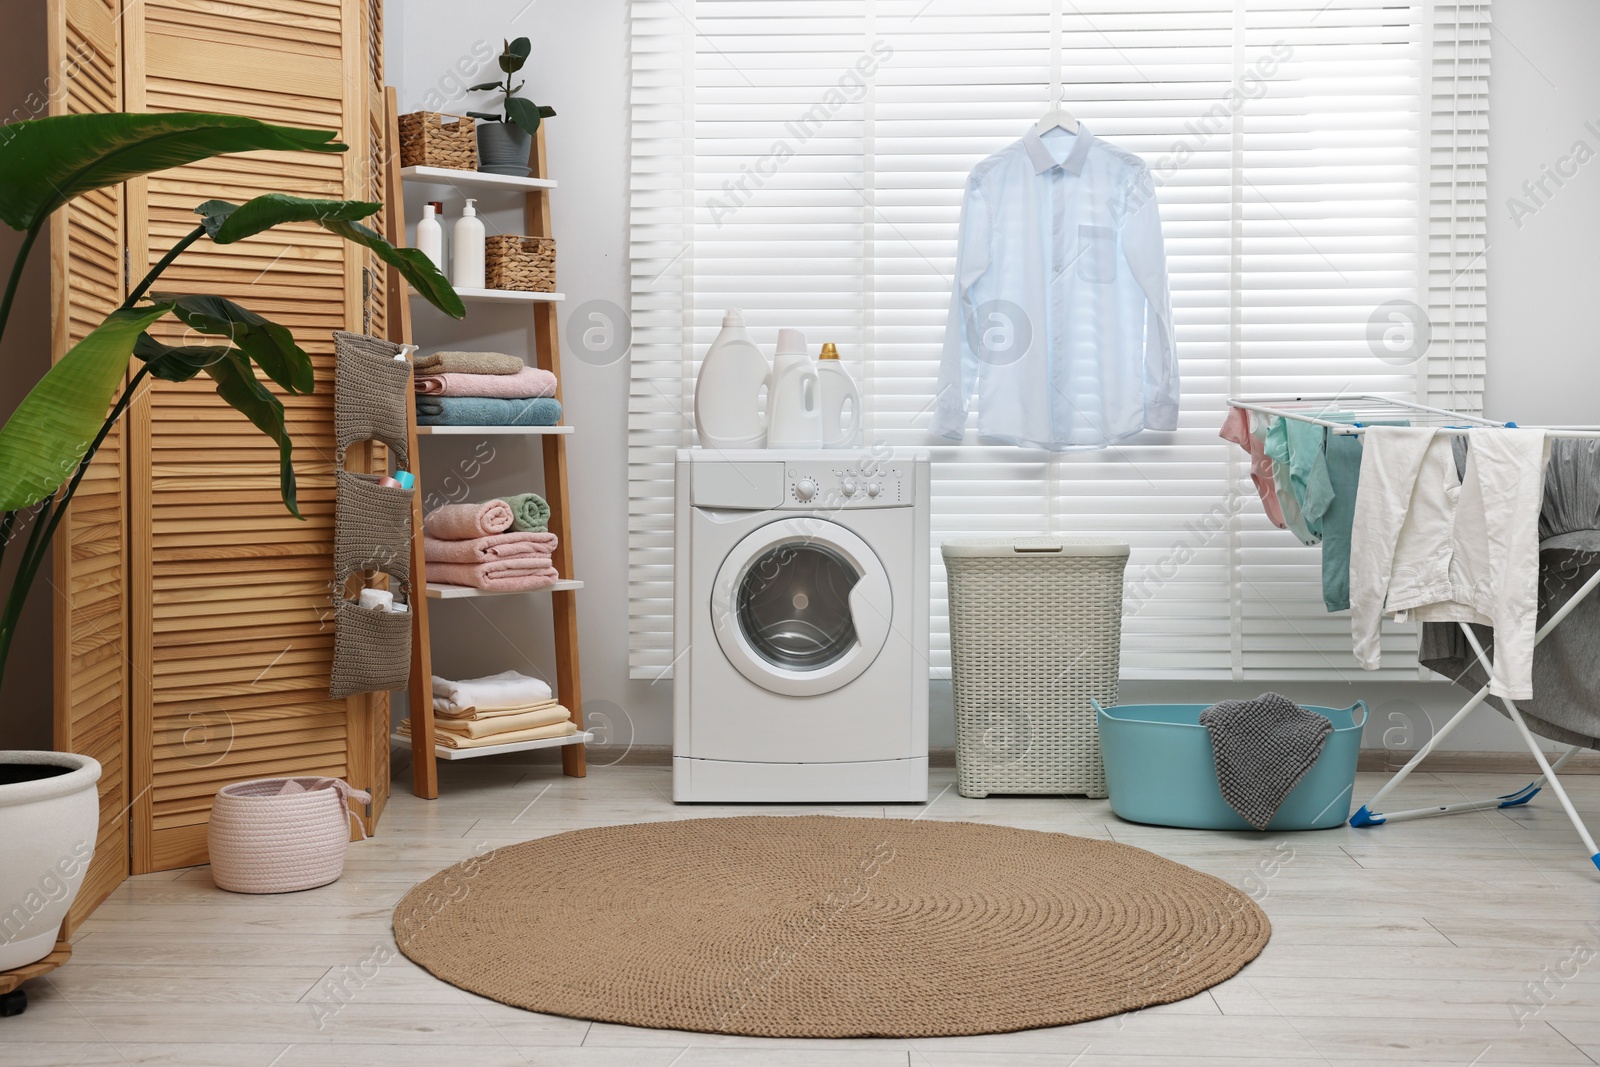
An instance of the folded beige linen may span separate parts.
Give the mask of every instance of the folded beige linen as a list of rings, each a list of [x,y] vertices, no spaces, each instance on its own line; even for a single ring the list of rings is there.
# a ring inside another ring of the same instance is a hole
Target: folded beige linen
[[[513,355],[491,352],[439,351],[429,355],[416,357],[412,362],[416,374],[462,373],[511,375],[520,372],[526,365],[522,359]]]
[[[436,729],[460,736],[475,738],[509,733],[536,727],[546,726],[570,720],[570,712],[564,706],[556,705],[550,708],[515,715],[465,719],[436,718]]]
[[[555,724],[480,738],[463,737],[446,731],[435,730],[436,746],[458,749],[466,749],[568,736],[577,733],[577,727],[569,720]],[[410,738],[410,719],[402,722],[401,735]]]
[[[500,717],[525,713],[559,706],[559,701],[552,699],[502,707],[454,706],[448,699],[435,696],[434,700],[435,718],[466,719]]]

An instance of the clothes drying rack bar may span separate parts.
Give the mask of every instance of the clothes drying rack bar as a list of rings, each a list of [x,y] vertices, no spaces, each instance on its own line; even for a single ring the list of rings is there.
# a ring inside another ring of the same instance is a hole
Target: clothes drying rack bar
[[[1600,869],[1600,850],[1557,775],[1584,746],[1575,744],[1551,764],[1512,698],[1500,699],[1541,772],[1537,778],[1515,792],[1485,799],[1386,813],[1378,805],[1402,782],[1490,695],[1490,684],[1483,685],[1348,822],[1359,828],[1470,811],[1511,808],[1528,804],[1547,786],[1555,795],[1580,838],[1590,860]],[[1364,423],[1395,422],[1434,427],[1440,434],[1467,435],[1480,428],[1520,428],[1516,425],[1382,395],[1333,393],[1228,399],[1229,406],[1267,416],[1300,420],[1339,434],[1364,434],[1369,427]],[[1600,588],[1599,569],[1535,633],[1536,646],[1582,602]],[[1553,438],[1600,439],[1600,427],[1519,427],[1543,430]],[[1458,623],[1474,655],[1493,681],[1494,664],[1468,623]]]

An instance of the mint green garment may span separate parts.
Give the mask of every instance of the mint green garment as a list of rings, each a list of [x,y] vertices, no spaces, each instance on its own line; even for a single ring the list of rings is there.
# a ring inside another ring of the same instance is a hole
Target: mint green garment
[[[1349,574],[1352,527],[1362,454],[1361,437],[1353,435],[1328,434],[1326,444],[1326,469],[1332,492],[1332,500],[1322,516],[1322,582],[1325,607],[1330,613],[1349,609]]]
[[[1316,545],[1322,540],[1321,519],[1333,497],[1323,453],[1324,428],[1297,420],[1274,417],[1270,422],[1264,444],[1264,453],[1273,460],[1274,479],[1286,526],[1304,545]]]

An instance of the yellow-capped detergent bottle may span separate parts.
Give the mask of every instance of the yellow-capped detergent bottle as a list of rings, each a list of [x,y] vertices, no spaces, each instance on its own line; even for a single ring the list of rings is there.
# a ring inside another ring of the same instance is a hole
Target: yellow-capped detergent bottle
[[[862,438],[862,419],[860,394],[856,383],[841,361],[836,345],[830,342],[823,344],[817,367],[820,389],[823,448],[851,448],[860,446]]]

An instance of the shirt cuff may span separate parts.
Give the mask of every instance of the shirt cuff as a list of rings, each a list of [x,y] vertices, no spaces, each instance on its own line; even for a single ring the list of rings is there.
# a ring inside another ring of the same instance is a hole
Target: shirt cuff
[[[1177,404],[1160,403],[1146,406],[1145,428],[1151,430],[1172,431],[1177,429],[1179,408]]]

